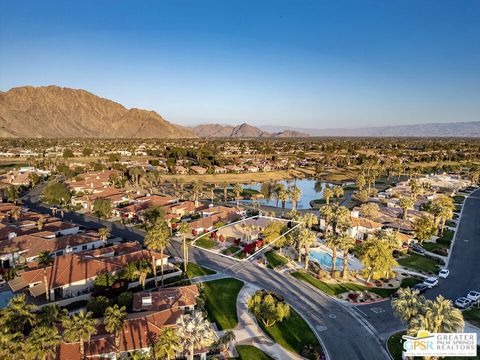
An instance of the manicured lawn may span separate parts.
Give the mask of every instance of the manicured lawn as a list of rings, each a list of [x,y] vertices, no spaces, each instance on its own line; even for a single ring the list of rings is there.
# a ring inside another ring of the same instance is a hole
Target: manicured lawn
[[[265,255],[268,261],[269,265],[269,267],[274,268],[277,266],[286,265],[288,262],[288,260],[283,256],[272,250],[273,251],[268,251]]]
[[[394,288],[386,288],[368,287],[355,284],[351,283],[335,284],[331,283],[327,283],[317,279],[312,276],[304,271],[299,271],[292,273],[292,277],[293,276],[302,281],[304,281],[316,287],[323,292],[333,296],[349,291],[368,291],[376,294],[384,298],[388,297],[398,289]],[[402,280],[400,287],[410,287],[421,281],[413,278],[406,278]]]
[[[475,308],[468,310],[463,312],[463,313],[465,320],[467,320],[473,323],[477,326],[480,326],[480,308]]]
[[[444,243],[425,242],[422,245],[424,249],[430,252],[432,252],[437,249],[445,248],[449,248],[449,245]]]
[[[454,203],[457,204],[462,204],[464,202],[465,198],[465,196],[461,195],[457,195],[453,197]]]
[[[447,241],[452,241],[455,231],[448,229],[445,228],[443,232],[443,234],[439,239],[443,239]],[[438,238],[437,241],[438,242]]]
[[[239,249],[240,251],[240,248],[234,245],[233,245],[231,246],[230,246],[222,252],[222,253],[226,255],[230,255],[236,253]]]
[[[205,236],[197,240],[194,244],[200,247],[207,249],[212,249],[215,245],[215,240],[210,239],[209,240],[208,235]]]
[[[423,271],[431,273],[437,273],[440,267],[439,263],[433,259],[428,257],[412,253],[412,254],[408,255],[405,257],[398,260],[398,263],[403,266],[414,269],[419,271]]]
[[[193,263],[188,263],[187,268],[187,273],[188,277],[195,277],[208,275],[215,274],[216,272]]]
[[[405,335],[405,331],[404,331],[391,335],[387,341],[387,345],[388,349],[394,360],[401,360],[402,358],[402,353],[403,347],[402,336]]]
[[[238,345],[237,344],[236,349],[239,355],[238,359],[243,360],[271,360],[272,358],[257,348],[253,346],[247,345]]]
[[[286,349],[300,354],[306,345],[312,345],[315,347],[320,348],[317,338],[308,325],[292,308],[291,310],[290,317],[269,327],[265,327],[261,321],[258,322],[263,331],[271,338]]]
[[[220,330],[232,329],[237,325],[238,321],[236,307],[237,296],[240,290],[243,286],[243,282],[236,279],[226,278],[203,283],[204,291],[206,302],[205,306],[208,313],[208,317],[210,321],[215,322]]]

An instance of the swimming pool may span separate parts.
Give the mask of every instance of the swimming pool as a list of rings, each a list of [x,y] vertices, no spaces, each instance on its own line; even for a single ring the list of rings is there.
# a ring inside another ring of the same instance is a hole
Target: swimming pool
[[[310,254],[310,256],[312,260],[316,260],[322,267],[329,268],[329,270],[332,266],[332,256],[328,253],[322,250],[312,250]],[[343,258],[337,257],[335,264],[337,269],[343,269]]]
[[[8,305],[8,301],[14,296],[13,292],[9,290],[5,291],[0,292],[0,309],[5,307]]]

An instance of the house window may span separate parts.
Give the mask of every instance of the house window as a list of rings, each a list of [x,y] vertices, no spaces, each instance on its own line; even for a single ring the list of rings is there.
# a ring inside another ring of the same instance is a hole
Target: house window
[[[77,249],[77,247],[73,247],[73,251],[76,251]]]
[[[55,255],[58,256],[62,256],[63,255],[63,251],[58,251],[58,253],[57,251]]]
[[[82,248],[82,250],[87,250],[88,249],[88,245],[83,245]]]

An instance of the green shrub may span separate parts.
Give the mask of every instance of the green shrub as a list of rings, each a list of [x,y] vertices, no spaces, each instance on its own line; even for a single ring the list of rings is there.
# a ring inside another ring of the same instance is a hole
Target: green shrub
[[[120,307],[123,306],[124,306],[128,309],[126,310],[131,310],[133,302],[133,293],[129,291],[126,291],[119,295],[117,299],[117,302]]]
[[[94,317],[103,317],[105,311],[108,306],[110,306],[110,302],[109,299],[104,296],[98,296],[88,301],[87,306],[87,311],[91,311],[93,313]]]

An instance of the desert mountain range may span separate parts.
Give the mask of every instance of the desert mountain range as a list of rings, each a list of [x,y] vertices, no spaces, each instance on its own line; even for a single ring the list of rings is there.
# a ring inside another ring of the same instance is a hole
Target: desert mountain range
[[[191,129],[173,124],[167,121],[154,111],[141,110],[133,108],[129,109],[113,101],[99,97],[87,91],[54,86],[36,87],[27,86],[9,89],[9,91],[0,93],[0,137],[60,138],[174,138],[195,137]]]

